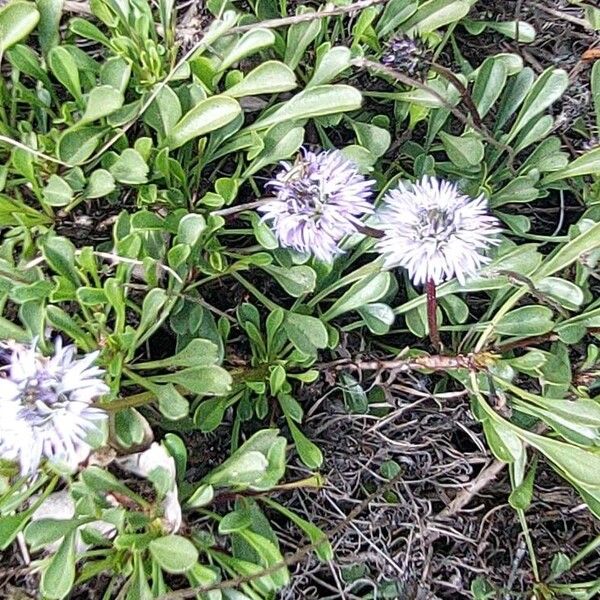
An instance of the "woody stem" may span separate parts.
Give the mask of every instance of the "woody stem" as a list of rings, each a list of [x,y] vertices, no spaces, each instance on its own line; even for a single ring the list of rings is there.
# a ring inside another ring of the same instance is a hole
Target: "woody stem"
[[[442,345],[437,320],[437,303],[436,284],[432,279],[428,279],[425,285],[427,300],[427,312],[429,335],[432,344],[437,352],[441,352]]]

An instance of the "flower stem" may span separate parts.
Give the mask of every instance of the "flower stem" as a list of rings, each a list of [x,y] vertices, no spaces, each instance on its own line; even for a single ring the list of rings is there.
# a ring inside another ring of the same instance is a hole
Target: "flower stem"
[[[247,210],[251,210],[259,207],[273,200],[273,197],[267,197],[255,201],[218,210],[211,211],[211,215],[225,217],[233,215]]]
[[[363,223],[361,225],[357,224],[356,227],[357,231],[365,235],[366,236],[371,237],[377,239],[381,239],[385,234],[383,230],[372,227]]]
[[[436,284],[432,279],[428,279],[425,286],[426,287],[427,305],[427,312],[429,335],[431,342],[437,352],[441,352],[442,346],[437,320],[437,305]]]

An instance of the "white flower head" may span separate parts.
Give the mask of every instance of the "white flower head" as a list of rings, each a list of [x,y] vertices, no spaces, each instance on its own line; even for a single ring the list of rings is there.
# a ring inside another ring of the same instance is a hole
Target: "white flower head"
[[[13,344],[2,344],[4,359],[8,364],[0,369],[0,458],[19,463],[22,474],[34,475],[43,458],[71,471],[75,471],[78,465],[86,459],[91,451],[90,437],[103,435],[103,425],[107,416],[105,412],[92,406],[92,402],[110,390],[102,378],[103,370],[93,365],[98,353],[91,353],[77,359],[75,345],[64,346],[59,336],[55,341],[54,355],[45,358],[37,349],[35,342],[29,345]]]
[[[295,163],[282,162],[283,169],[267,185],[275,190],[276,198],[257,209],[263,213],[263,220],[269,223],[281,246],[314,256],[319,260],[330,263],[341,253],[339,242],[346,236],[356,233],[362,216],[374,212],[370,200],[374,182],[366,179],[359,172],[355,164],[337,150],[314,153],[303,149]]]
[[[162,522],[165,530],[171,533],[176,533],[182,525],[182,511],[178,496],[178,489],[176,481],[176,467],[174,459],[163,445],[153,442],[148,449],[142,452],[131,454],[117,459],[117,464],[123,469],[138,476],[152,481],[161,499]]]
[[[162,469],[173,484],[176,479],[176,468],[175,461],[162,444],[154,442],[144,451],[135,453],[124,456],[117,459],[119,466],[123,469],[139,477],[145,478],[149,478],[155,469]]]
[[[490,246],[500,243],[496,235],[501,231],[499,221],[488,213],[487,201],[483,196],[473,199],[461,193],[456,184],[426,176],[417,183],[401,183],[384,197],[384,205],[378,214],[379,223],[384,235],[375,246],[383,256],[385,266],[389,268],[399,266],[407,269],[409,276],[416,286],[431,280],[436,284],[456,277],[462,285],[468,277],[474,276],[490,259],[483,254]]]

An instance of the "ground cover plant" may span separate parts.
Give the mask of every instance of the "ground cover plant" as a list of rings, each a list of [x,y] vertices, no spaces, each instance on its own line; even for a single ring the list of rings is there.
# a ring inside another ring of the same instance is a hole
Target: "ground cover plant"
[[[205,3],[137,0],[11,0],[0,8],[0,416],[0,596],[5,597],[137,599],[402,598],[596,598],[599,592],[600,454],[598,261],[600,257],[600,9],[587,1],[399,0],[296,2],[289,0],[209,0]]]

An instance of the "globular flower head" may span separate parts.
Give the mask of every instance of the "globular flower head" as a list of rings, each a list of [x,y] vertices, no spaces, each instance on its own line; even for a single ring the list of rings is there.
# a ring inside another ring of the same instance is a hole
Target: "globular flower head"
[[[476,274],[489,260],[483,253],[491,246],[498,243],[497,234],[501,231],[498,220],[488,213],[487,201],[483,196],[473,199],[461,193],[455,184],[432,177],[426,177],[414,184],[401,184],[385,196],[383,208],[379,211],[379,222],[384,235],[375,245],[384,257],[384,262],[387,267],[401,266],[407,269],[409,276],[415,285],[423,284],[430,280],[438,284],[455,276],[462,285],[467,278]]]
[[[425,55],[425,51],[421,42],[406,35],[401,35],[395,37],[388,41],[381,59],[382,64],[391,67],[408,74],[413,75],[419,71],[423,59]]]
[[[263,221],[269,222],[281,246],[295,249],[300,252],[314,255],[319,260],[330,263],[341,251],[338,243],[346,236],[356,232],[362,216],[373,212],[370,200],[373,183],[359,173],[355,164],[344,157],[340,150],[316,152],[303,151],[295,163],[282,162],[283,169],[267,185],[275,191],[275,198],[258,209],[263,215]]]
[[[91,447],[88,442],[90,435],[102,433],[102,423],[106,418],[105,412],[92,406],[93,400],[108,392],[109,388],[102,379],[103,371],[93,365],[97,356],[96,352],[77,359],[75,346],[63,346],[61,338],[56,338],[53,356],[45,357],[37,349],[35,343],[30,345],[13,344],[4,346],[6,364],[0,371],[0,458],[19,463],[22,474],[34,474],[43,458],[73,470],[90,455]]]

